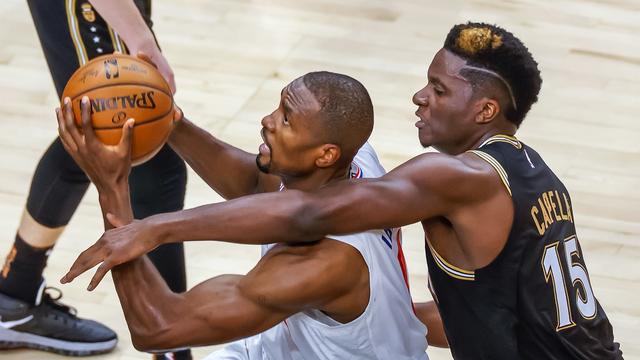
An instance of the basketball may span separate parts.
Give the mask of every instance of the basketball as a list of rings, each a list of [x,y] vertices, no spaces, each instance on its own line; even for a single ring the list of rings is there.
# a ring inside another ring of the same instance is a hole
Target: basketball
[[[133,56],[122,54],[111,54],[95,58],[81,67],[71,76],[64,89],[62,99],[70,97],[76,124],[81,127],[81,110],[80,103],[83,96],[88,96],[91,107],[91,122],[97,138],[106,145],[116,145],[120,140],[123,126],[127,119],[131,118],[135,119],[132,141],[132,164],[137,165],[151,158],[158,152],[167,139],[171,131],[173,122],[173,99],[171,89],[159,71],[152,65]]]

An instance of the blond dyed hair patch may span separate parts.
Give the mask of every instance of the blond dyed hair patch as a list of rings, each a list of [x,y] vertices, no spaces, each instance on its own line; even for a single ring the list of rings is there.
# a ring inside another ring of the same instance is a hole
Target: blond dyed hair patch
[[[484,51],[490,48],[494,50],[498,48],[502,45],[502,36],[492,32],[492,30],[486,27],[472,27],[461,30],[456,40],[456,44],[459,49],[471,55],[473,55],[481,51]]]

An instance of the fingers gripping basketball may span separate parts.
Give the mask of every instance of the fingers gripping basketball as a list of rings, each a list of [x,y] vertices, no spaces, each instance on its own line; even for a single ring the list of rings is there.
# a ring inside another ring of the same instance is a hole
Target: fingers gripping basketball
[[[173,118],[173,100],[170,87],[159,72],[150,64],[140,59],[125,54],[113,54],[95,58],[77,70],[70,78],[63,92],[62,99],[70,96],[76,124],[81,126],[80,103],[83,96],[88,96],[90,100],[92,125],[95,131],[96,137],[106,144],[115,145],[120,141],[123,126],[127,119],[132,118],[136,119],[133,131],[132,148],[132,163],[139,164],[153,157],[166,141],[172,128]]]

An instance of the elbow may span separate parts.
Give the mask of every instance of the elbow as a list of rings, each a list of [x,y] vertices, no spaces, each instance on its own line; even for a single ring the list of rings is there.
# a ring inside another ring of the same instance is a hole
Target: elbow
[[[185,344],[175,344],[176,336],[171,332],[172,326],[167,325],[165,326],[160,326],[144,328],[130,328],[131,338],[132,343],[135,349],[142,352],[157,352],[157,351],[173,349],[185,345]]]
[[[143,352],[149,352],[154,350],[154,345],[153,341],[149,341],[154,338],[153,335],[146,333],[138,332],[131,330],[131,340],[133,345],[136,350]]]
[[[133,336],[132,338],[132,342],[133,346],[137,351],[142,352],[152,352],[152,347],[143,342],[134,340]]]

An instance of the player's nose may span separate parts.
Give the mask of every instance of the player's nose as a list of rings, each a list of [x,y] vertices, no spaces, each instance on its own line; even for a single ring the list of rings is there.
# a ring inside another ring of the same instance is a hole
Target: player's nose
[[[273,131],[274,129],[274,122],[271,115],[269,115],[262,118],[261,125],[268,131]]]
[[[427,88],[425,87],[413,94],[412,101],[413,103],[418,106],[427,106],[429,98],[428,99]]]

